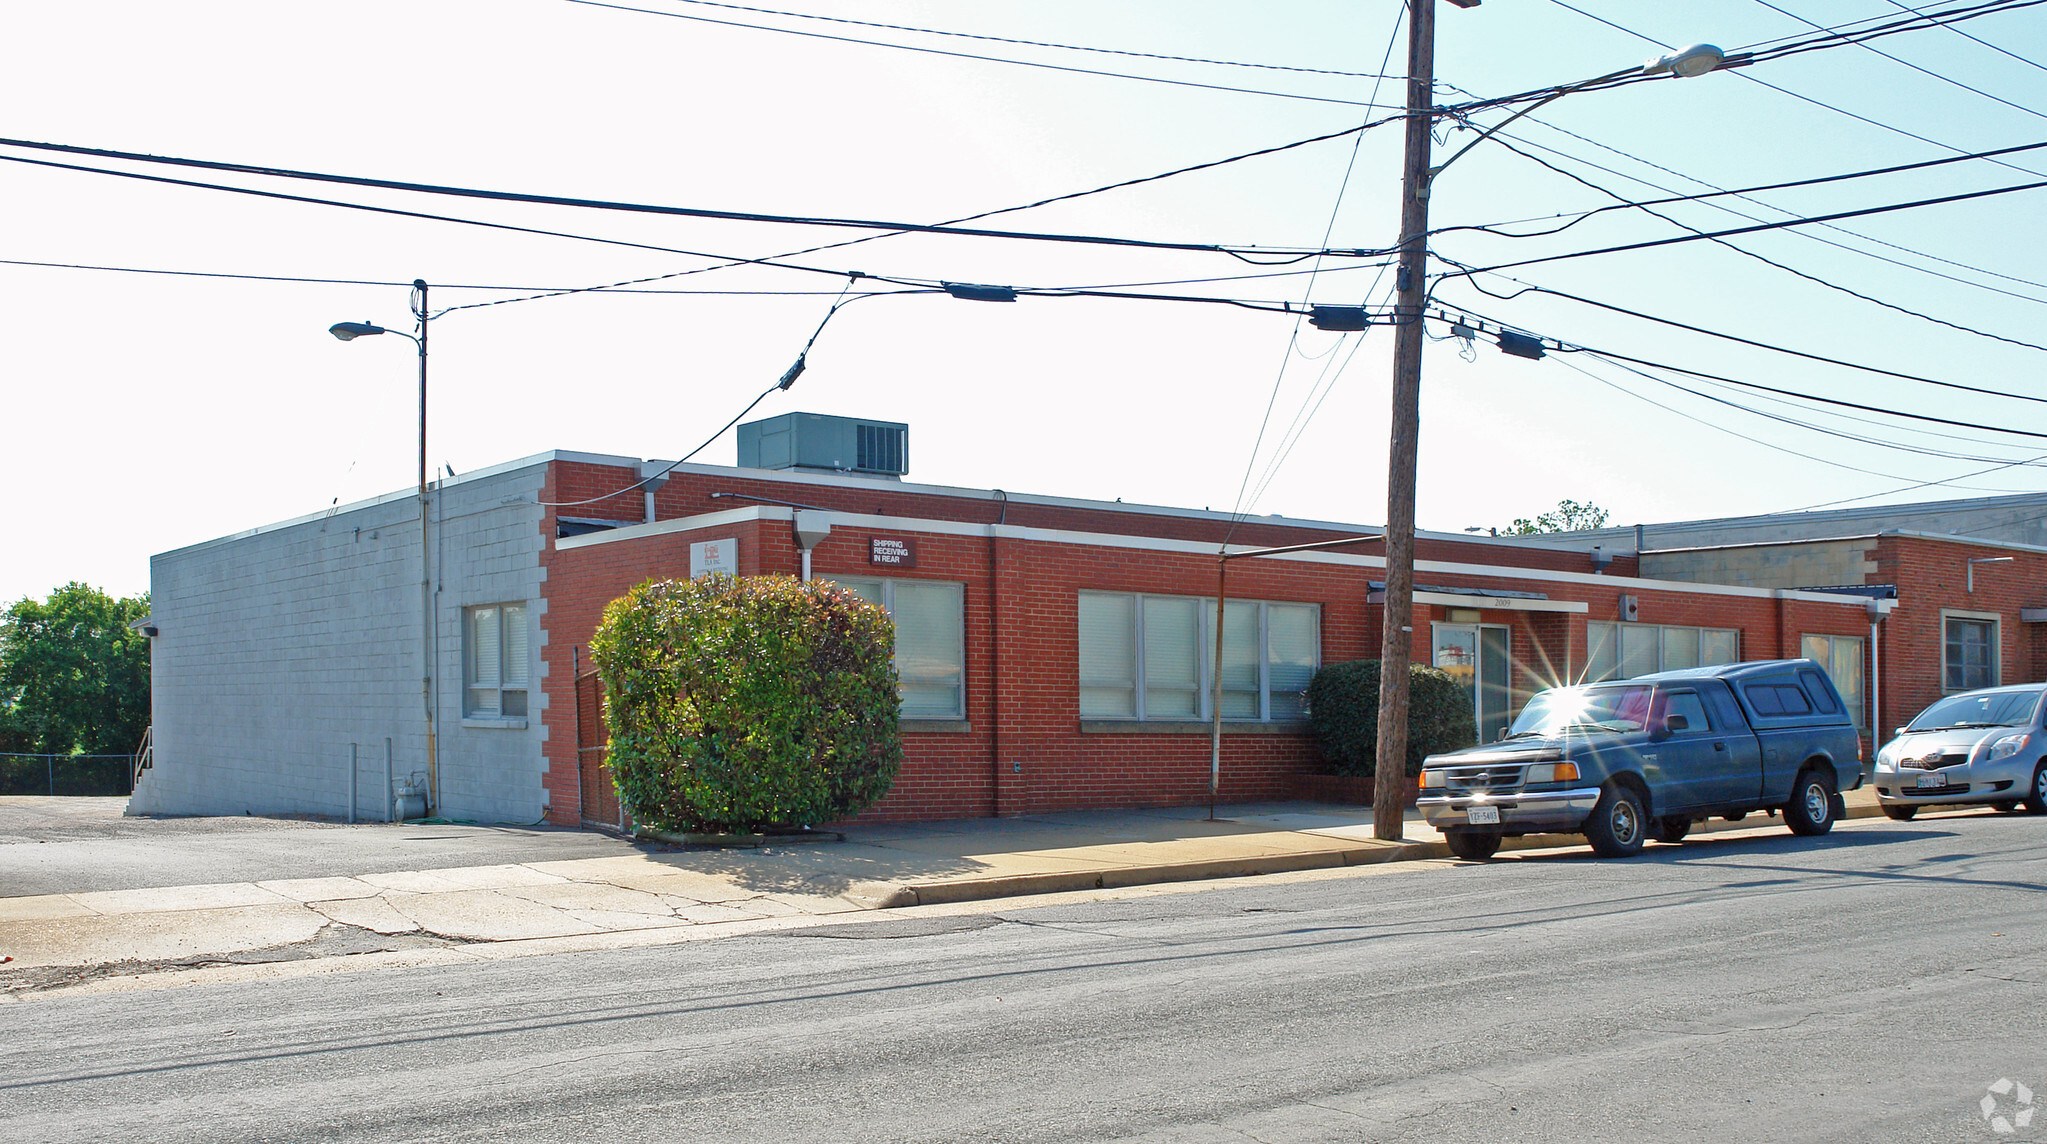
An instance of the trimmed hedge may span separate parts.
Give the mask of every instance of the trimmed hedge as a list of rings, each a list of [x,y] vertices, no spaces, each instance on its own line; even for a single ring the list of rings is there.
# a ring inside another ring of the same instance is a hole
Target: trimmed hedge
[[[1376,774],[1380,671],[1378,659],[1329,664],[1315,674],[1308,690],[1311,722],[1322,754],[1333,774],[1368,777]],[[1437,668],[1411,663],[1408,740],[1405,773],[1411,777],[1419,774],[1424,757],[1474,744],[1477,734],[1469,696],[1448,674]]]
[[[803,582],[787,576],[738,578],[717,574],[692,581],[648,581],[607,606],[592,643],[592,656],[604,682],[610,760],[621,801],[638,823],[658,830],[750,832],[769,827],[812,825],[851,817],[887,793],[901,760],[893,625],[883,610],[828,582]]]

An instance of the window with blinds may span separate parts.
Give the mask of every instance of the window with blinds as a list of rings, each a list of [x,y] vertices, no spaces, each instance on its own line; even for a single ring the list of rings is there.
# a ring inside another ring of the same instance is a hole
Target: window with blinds
[[[1083,719],[1196,720],[1209,719],[1215,666],[1214,599],[1081,591],[1078,598],[1078,700]],[[1310,604],[1229,600],[1224,615],[1221,673],[1223,718],[1233,721],[1297,721],[1305,717],[1305,691],[1319,663],[1319,606]]]
[[[464,716],[482,718],[522,718],[527,715],[530,642],[527,623],[527,606],[521,602],[465,608],[463,633],[465,669]]]
[[[839,577],[834,582],[864,599],[883,607],[894,623],[901,717],[908,719],[964,719],[964,682],[963,584],[949,581]]]
[[[1630,678],[1661,671],[1739,662],[1739,630],[1702,628],[1634,623],[1592,622],[1587,624],[1588,666],[1586,682]]]

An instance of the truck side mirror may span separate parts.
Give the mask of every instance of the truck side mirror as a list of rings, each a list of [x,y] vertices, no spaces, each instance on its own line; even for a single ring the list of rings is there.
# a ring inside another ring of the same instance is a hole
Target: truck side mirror
[[[1664,728],[1667,733],[1675,733],[1687,730],[1689,726],[1688,718],[1682,714],[1673,713],[1665,717]]]

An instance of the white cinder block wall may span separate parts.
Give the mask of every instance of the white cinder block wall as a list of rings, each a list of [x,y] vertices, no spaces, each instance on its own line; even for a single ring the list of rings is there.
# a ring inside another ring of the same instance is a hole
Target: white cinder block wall
[[[129,813],[348,815],[350,744],[358,747],[357,818],[384,817],[384,740],[391,739],[396,775],[426,770],[424,706],[421,693],[420,538],[416,492],[408,491],[158,555],[152,560],[151,615],[158,632],[152,651],[154,764],[130,801]],[[442,816],[482,822],[535,822],[544,813],[540,566],[542,509],[537,505],[546,455],[454,478],[438,493],[434,524],[440,796]],[[509,601],[528,604],[530,707],[527,719],[487,722],[463,719],[462,608]]]

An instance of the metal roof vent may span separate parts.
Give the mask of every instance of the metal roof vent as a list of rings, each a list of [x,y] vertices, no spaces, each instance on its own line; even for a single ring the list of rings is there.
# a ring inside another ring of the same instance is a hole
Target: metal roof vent
[[[859,474],[896,479],[907,473],[907,424],[806,413],[792,413],[739,425],[737,463],[741,468]]]

